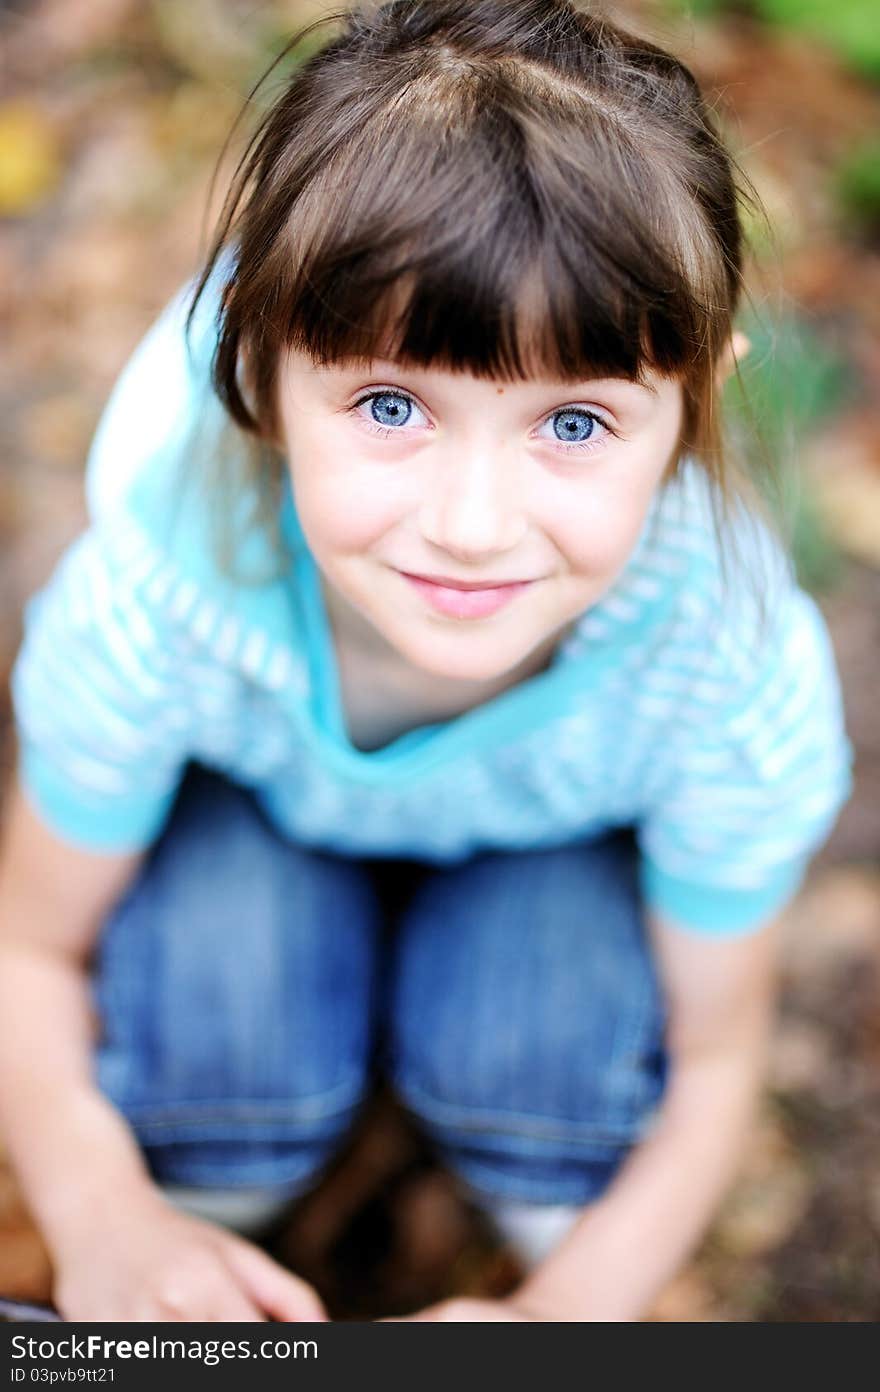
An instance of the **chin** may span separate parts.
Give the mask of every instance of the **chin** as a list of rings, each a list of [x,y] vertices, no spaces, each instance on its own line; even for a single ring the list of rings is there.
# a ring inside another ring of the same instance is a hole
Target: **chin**
[[[396,646],[405,658],[421,670],[449,680],[485,682],[499,678],[522,662],[528,651],[520,645],[511,653],[498,647],[487,652],[484,641],[475,632],[463,637],[449,635],[443,638],[429,636],[421,641]]]

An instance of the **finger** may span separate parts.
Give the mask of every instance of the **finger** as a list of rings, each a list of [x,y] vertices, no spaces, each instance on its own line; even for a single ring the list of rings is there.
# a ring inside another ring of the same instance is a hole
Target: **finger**
[[[164,1274],[158,1291],[159,1303],[167,1309],[166,1318],[185,1321],[234,1322],[262,1322],[265,1316],[241,1277],[223,1260],[223,1252],[215,1249],[207,1254],[208,1258],[189,1267],[182,1261],[170,1272]]]
[[[230,1238],[225,1254],[230,1266],[259,1307],[279,1320],[293,1322],[310,1321],[327,1322],[328,1315],[318,1295],[310,1285],[281,1266],[255,1246],[241,1239]]]
[[[262,1309],[250,1299],[246,1293],[235,1289],[228,1291],[224,1291],[211,1306],[210,1313],[204,1317],[211,1322],[265,1322],[266,1316]]]
[[[264,1322],[265,1316],[244,1291],[236,1287],[234,1273],[230,1273],[228,1279],[209,1284],[197,1293],[188,1295],[181,1293],[180,1297],[165,1297],[150,1303],[146,1312],[141,1314],[138,1318],[168,1322]]]

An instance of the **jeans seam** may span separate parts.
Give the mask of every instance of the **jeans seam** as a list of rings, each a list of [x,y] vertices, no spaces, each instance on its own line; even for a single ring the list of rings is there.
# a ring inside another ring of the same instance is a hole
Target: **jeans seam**
[[[554,1118],[542,1118],[521,1113],[465,1108],[437,1100],[424,1092],[416,1085],[395,1080],[395,1087],[401,1099],[416,1116],[442,1135],[459,1134],[464,1136],[476,1134],[519,1134],[532,1139],[569,1144],[596,1144],[614,1148],[630,1143],[639,1136],[648,1118],[642,1115],[635,1117],[631,1123],[601,1126],[591,1122],[562,1122]]]
[[[348,1086],[292,1101],[222,1099],[209,1102],[190,1100],[180,1102],[136,1103],[117,1103],[131,1122],[141,1127],[160,1129],[186,1125],[214,1125],[231,1123],[244,1126],[263,1125],[281,1122],[307,1126],[311,1123],[348,1116],[365,1102],[369,1094],[360,1086],[355,1090]],[[340,1093],[344,1101],[339,1103]]]
[[[311,1164],[300,1164],[292,1170],[289,1159],[283,1162],[270,1159],[213,1164],[209,1161],[172,1161],[173,1178],[167,1176],[167,1164],[160,1164],[157,1172],[158,1182],[209,1187],[271,1187],[285,1190],[278,1198],[293,1199],[316,1186],[334,1155],[330,1151]]]
[[[469,1158],[464,1161],[453,1152],[445,1157],[447,1164],[466,1187],[471,1190],[474,1201],[479,1204],[481,1199],[491,1202],[500,1198],[551,1205],[563,1203],[583,1206],[600,1196],[608,1185],[590,1180],[586,1184],[564,1179],[536,1180],[523,1176],[513,1176],[501,1169],[496,1169]],[[624,1153],[619,1158],[622,1163]]]

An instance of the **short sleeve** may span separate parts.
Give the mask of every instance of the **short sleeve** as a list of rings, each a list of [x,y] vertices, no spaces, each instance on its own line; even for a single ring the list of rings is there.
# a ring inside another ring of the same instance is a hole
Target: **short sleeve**
[[[98,851],[140,850],[155,838],[172,803],[186,757],[186,706],[179,694],[173,644],[132,584],[105,533],[95,525],[68,549],[47,583],[24,607],[24,638],[13,668],[11,690],[19,747],[19,775],[25,792],[46,823],[65,840]]]
[[[832,647],[823,617],[813,599],[793,584],[774,618],[772,630],[745,682],[735,636],[728,633],[714,653],[715,673],[731,696],[681,732],[671,765],[673,771],[637,829],[642,895],[647,906],[681,925],[707,935],[734,935],[756,929],[779,912],[798,890],[813,855],[824,844],[852,790],[853,748],[846,734],[842,696]]]

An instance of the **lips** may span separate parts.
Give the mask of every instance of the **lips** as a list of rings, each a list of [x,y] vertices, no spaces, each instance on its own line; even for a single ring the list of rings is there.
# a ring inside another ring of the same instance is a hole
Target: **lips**
[[[532,581],[521,581],[486,583],[464,582],[445,577],[425,577],[401,571],[401,575],[434,610],[448,617],[464,619],[486,617],[500,610],[531,585]]]
[[[468,591],[487,589],[498,589],[513,585],[527,584],[531,582],[516,580],[496,580],[481,582],[470,582],[442,576],[413,574],[415,573],[400,572],[409,578],[418,579],[426,583],[434,584],[444,588]]]

